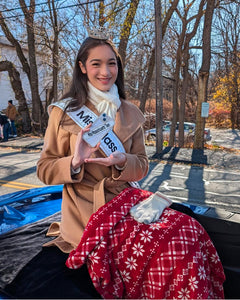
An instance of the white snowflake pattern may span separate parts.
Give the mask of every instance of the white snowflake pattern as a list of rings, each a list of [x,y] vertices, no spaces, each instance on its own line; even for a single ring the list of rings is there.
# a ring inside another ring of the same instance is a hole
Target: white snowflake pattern
[[[216,264],[217,262],[218,264],[219,259],[217,254],[213,254],[211,257],[211,261]]]
[[[107,269],[104,265],[101,269],[101,272],[102,274],[107,272]]]
[[[185,300],[190,298],[190,294],[189,296],[190,290],[189,292],[187,288],[183,289],[185,288],[182,288],[181,291],[178,291],[179,295],[178,296],[179,299],[184,299]]]
[[[167,216],[163,216],[160,218],[160,222],[163,223],[168,223],[169,221],[168,217]]]
[[[99,242],[99,248],[105,248],[107,244],[108,243],[104,240],[102,240],[100,244]]]
[[[125,262],[127,266],[125,266],[131,270],[135,270],[137,266],[136,259],[135,259],[132,257],[129,258],[128,257],[126,262]]]
[[[95,252],[91,253],[89,256],[89,259],[94,263],[98,263],[98,261],[100,258],[101,257],[97,256],[97,253],[93,253]]]
[[[161,228],[161,224],[157,222],[152,223],[150,225],[150,229],[153,230],[159,230]]]
[[[206,251],[206,255],[209,256],[210,256],[209,249],[207,247]]]
[[[141,234],[140,232],[141,240],[144,241],[146,244],[146,242],[150,242],[153,237],[152,236],[152,232],[151,232],[147,230],[145,232],[144,230]]]
[[[136,202],[134,201],[138,199],[138,196],[137,195],[133,195],[130,200],[134,200],[132,201]]]
[[[206,278],[206,274],[205,270],[203,266],[200,266],[198,272],[198,276],[201,277],[199,278],[204,280]]]
[[[130,278],[130,273],[125,270],[122,272],[121,273],[123,280],[123,281],[128,282],[130,281],[131,277]]]
[[[137,257],[139,256],[143,256],[143,252],[145,252],[144,248],[143,250],[143,246],[140,242],[136,244],[134,244],[133,249],[133,255],[134,253]]]
[[[163,213],[163,216],[168,216],[176,214],[176,212],[174,210],[170,209],[165,209]]]
[[[189,277],[189,283],[190,287],[194,292],[195,290],[198,286],[198,280],[197,282],[196,277],[191,277],[190,279]]]

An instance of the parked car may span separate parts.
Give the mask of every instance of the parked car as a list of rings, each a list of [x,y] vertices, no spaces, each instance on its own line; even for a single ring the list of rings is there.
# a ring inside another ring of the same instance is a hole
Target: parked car
[[[195,133],[195,127],[196,127],[195,123],[185,122],[184,123],[184,138],[187,139],[191,139],[193,140]],[[145,133],[145,138],[149,140],[156,140],[156,128],[151,128],[153,129],[146,130]],[[163,126],[163,139],[165,140],[169,140],[171,125],[171,123],[170,123]],[[209,128],[205,128],[204,131],[204,141],[210,141],[212,137]],[[176,139],[178,139],[179,133],[179,122],[177,122],[175,134]]]
[[[204,128],[204,140],[206,141],[210,141],[212,138],[212,136],[209,128]]]

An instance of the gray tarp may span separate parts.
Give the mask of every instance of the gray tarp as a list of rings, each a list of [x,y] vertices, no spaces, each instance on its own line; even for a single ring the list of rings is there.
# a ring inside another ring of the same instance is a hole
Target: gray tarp
[[[51,239],[45,236],[48,228],[50,224],[54,221],[59,221],[61,213],[59,212],[37,222],[29,224],[0,236],[0,288],[3,289],[5,285],[11,282],[22,267],[36,255],[41,249],[43,244]]]

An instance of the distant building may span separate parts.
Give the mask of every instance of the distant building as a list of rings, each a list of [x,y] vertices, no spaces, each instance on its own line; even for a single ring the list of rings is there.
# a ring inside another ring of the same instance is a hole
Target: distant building
[[[21,81],[27,102],[31,107],[31,92],[29,82],[26,74],[23,72],[21,63],[18,58],[16,52],[15,47],[11,45],[11,43],[7,40],[5,36],[0,36],[0,61],[4,61],[7,60],[13,62],[20,75]],[[8,100],[12,99],[15,106],[18,107],[18,102],[12,89],[7,70],[3,72],[0,72],[0,111],[5,110],[8,104]],[[38,71],[39,81],[39,93],[42,101],[44,102],[46,98],[46,90],[49,86],[48,82],[46,82],[46,78],[48,78],[46,68],[43,63],[43,59],[41,59],[41,55],[39,53],[37,56]],[[25,56],[28,57],[28,51],[26,47],[23,51]]]

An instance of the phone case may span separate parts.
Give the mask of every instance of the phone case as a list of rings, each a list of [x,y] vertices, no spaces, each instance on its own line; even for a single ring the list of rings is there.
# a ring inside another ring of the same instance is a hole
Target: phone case
[[[83,139],[92,147],[95,147],[99,141],[101,141],[104,136],[113,128],[114,124],[114,120],[110,117],[104,113],[98,117],[92,124],[89,131],[84,133],[83,135]]]

